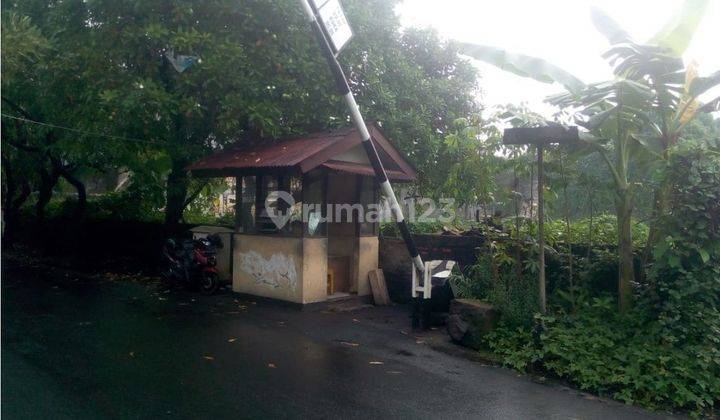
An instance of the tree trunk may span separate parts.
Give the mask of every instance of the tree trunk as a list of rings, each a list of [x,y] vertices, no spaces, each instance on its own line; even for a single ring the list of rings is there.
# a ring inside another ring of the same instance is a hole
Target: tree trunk
[[[38,190],[38,199],[36,205],[36,217],[38,222],[42,223],[45,218],[45,209],[52,197],[54,187],[57,185],[60,175],[56,168],[53,166],[49,172],[45,167],[41,167],[40,172],[40,184]]]
[[[84,183],[74,176],[68,171],[62,169],[62,176],[76,189],[77,193],[77,206],[74,212],[74,219],[78,221],[83,219],[85,212],[87,202],[87,198],[86,189]]]
[[[587,242],[587,249],[586,256],[587,264],[589,264],[591,256],[591,252],[594,241],[594,232],[593,228],[594,216],[594,209],[593,192],[589,189],[588,193],[589,213],[589,220]]]
[[[25,179],[18,183],[9,160],[4,154],[2,157],[2,169],[5,173],[5,190],[2,195],[3,225],[2,237],[5,245],[10,245],[14,242],[18,229],[20,209],[31,193],[31,189],[29,181]]]
[[[534,181],[535,177],[534,170],[534,165],[531,161],[530,166],[530,196],[529,215],[528,220],[531,221],[533,220],[533,208],[535,204],[534,189]]]
[[[661,231],[659,224],[663,215],[667,214],[669,206],[668,198],[669,194],[669,184],[664,180],[653,193],[653,205],[650,228],[649,229],[647,241],[644,248],[642,258],[642,267],[643,273],[651,260],[652,254],[652,250],[659,240]]]
[[[618,231],[618,245],[619,267],[618,290],[618,306],[621,313],[627,312],[630,308],[632,304],[632,284],[634,280],[633,254],[632,241],[631,219],[633,204],[633,198],[629,191],[625,190],[620,192],[617,203]]]
[[[567,186],[568,184],[564,168],[563,158],[561,152],[559,161],[560,165],[561,175],[563,183],[563,190],[564,220],[566,227],[566,236],[565,240],[567,249],[568,267],[568,281],[569,291],[572,303],[571,304],[573,312],[575,314],[576,307],[574,291],[573,251],[571,236],[570,207],[570,203],[567,190]]]
[[[172,232],[176,229],[181,218],[186,204],[186,200],[189,182],[189,179],[185,170],[186,163],[179,161],[173,161],[172,168],[167,180],[165,218],[165,226],[168,232]]]

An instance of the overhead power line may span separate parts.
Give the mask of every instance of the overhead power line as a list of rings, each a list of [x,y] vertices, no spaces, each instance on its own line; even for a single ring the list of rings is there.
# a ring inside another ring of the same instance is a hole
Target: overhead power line
[[[124,137],[87,131],[59,125],[37,121],[25,118],[1,113],[2,117],[11,119],[27,123],[34,124],[51,128],[60,129],[81,134],[98,137],[103,137],[117,140],[134,142],[138,143],[155,144],[166,144],[165,142],[155,141]]]

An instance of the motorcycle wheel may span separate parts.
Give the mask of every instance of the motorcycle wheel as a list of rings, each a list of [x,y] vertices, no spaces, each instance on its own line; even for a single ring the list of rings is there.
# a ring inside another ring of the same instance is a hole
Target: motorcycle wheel
[[[212,273],[206,272],[202,274],[200,281],[200,290],[202,294],[207,295],[211,295],[215,293],[219,287],[220,282],[217,273]]]

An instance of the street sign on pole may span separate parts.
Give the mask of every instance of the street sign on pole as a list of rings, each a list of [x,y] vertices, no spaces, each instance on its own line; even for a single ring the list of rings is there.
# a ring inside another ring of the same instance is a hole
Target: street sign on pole
[[[521,127],[505,129],[503,136],[503,143],[507,145],[521,145],[528,144],[537,146],[538,184],[538,245],[539,249],[538,256],[539,271],[538,282],[539,300],[541,312],[546,314],[546,284],[545,261],[544,206],[544,146],[552,144],[565,144],[579,141],[578,127],[566,127],[558,125],[540,127]]]
[[[312,0],[312,4],[316,14],[319,18],[323,31],[326,37],[330,42],[333,52],[336,56],[353,35],[352,31],[341,6],[338,0]]]

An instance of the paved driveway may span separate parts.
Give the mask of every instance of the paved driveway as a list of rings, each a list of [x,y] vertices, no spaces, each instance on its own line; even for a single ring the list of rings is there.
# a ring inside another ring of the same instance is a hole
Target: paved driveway
[[[507,369],[487,366],[434,350],[430,343],[438,337],[416,336],[407,330],[408,321],[403,308],[372,308],[340,313],[306,312],[241,299],[230,293],[206,297],[180,292],[164,293],[157,285],[140,282],[83,279],[54,269],[49,276],[33,269],[2,266],[2,414],[4,418],[305,418],[528,418],[657,418],[661,415],[583,395],[563,387],[539,384]]]

